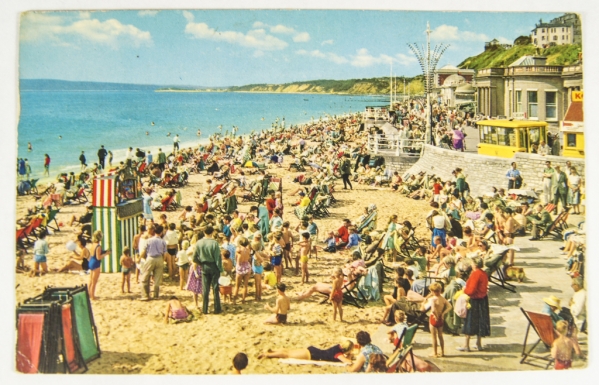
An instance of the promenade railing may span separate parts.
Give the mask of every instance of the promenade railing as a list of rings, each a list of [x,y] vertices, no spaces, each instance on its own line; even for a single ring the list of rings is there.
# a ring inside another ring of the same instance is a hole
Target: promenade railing
[[[368,137],[367,147],[370,152],[376,154],[392,154],[398,156],[420,156],[424,145],[424,139],[410,139],[402,138],[398,135],[394,134],[395,135],[370,134]]]

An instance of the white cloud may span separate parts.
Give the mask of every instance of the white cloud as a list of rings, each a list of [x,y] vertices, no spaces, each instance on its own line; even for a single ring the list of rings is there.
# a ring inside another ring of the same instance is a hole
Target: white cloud
[[[285,25],[278,24],[278,25],[270,27],[270,32],[273,33],[288,34],[292,34],[296,33],[295,29],[292,29],[294,28],[283,26]]]
[[[322,46],[326,45],[329,44],[327,45],[331,45],[335,42],[331,39],[330,40],[326,40],[321,43]]]
[[[377,64],[389,64],[395,60],[391,57],[385,54],[381,54],[377,57],[371,55],[366,48],[362,48],[357,50],[357,54],[352,56],[351,65],[358,67],[368,67]]]
[[[256,21],[255,23],[254,21],[253,28],[261,28],[266,26],[267,25],[259,21]]]
[[[258,57],[260,57],[264,55],[264,52],[260,50],[256,50],[253,54],[253,56],[257,58]]]
[[[301,49],[301,50],[296,51],[296,54],[304,56],[309,56],[323,59],[339,64],[347,63],[349,61],[345,57],[338,55],[334,53],[327,53],[316,50],[309,51]]]
[[[88,11],[80,11],[79,13],[79,17],[82,19],[90,19],[91,17],[91,13]]]
[[[297,34],[293,37],[293,41],[296,42],[306,42],[310,40],[310,36],[309,33],[305,32],[302,32]]]
[[[458,40],[467,41],[487,41],[492,40],[485,34],[481,33],[477,33],[469,31],[460,31],[457,26],[452,26],[444,24],[434,29],[431,33],[431,39],[439,41],[460,41]]]
[[[195,38],[226,42],[231,44],[235,44],[260,50],[280,50],[285,48],[289,45],[286,42],[266,33],[264,29],[257,29],[248,31],[247,34],[235,31],[218,31],[210,27],[205,23],[194,23],[190,21],[186,26],[185,32]]]
[[[119,21],[115,19],[110,19],[105,21],[101,21],[97,19],[91,19],[89,12],[78,13],[78,18],[74,22],[72,18],[37,12],[30,12],[23,15],[21,22],[21,38],[25,41],[34,41],[38,42],[51,41],[59,45],[73,45],[73,43],[65,40],[71,37],[77,37],[92,42],[109,45],[116,47],[118,43],[127,42],[137,45],[144,44],[152,44],[152,38],[150,32],[141,30],[130,24],[123,24]]]
[[[513,40],[510,40],[504,37],[497,37],[496,39],[502,44],[513,44]]]
[[[417,62],[417,59],[412,55],[407,55],[400,53],[399,53],[395,55],[394,61],[399,64],[406,66],[408,66],[412,64]]]
[[[182,12],[183,15],[188,22],[189,23],[193,22],[194,18],[194,15],[190,12],[185,10],[185,11]]]
[[[158,11],[156,10],[142,10],[144,11],[139,11],[138,14],[141,17],[153,17],[157,15]]]

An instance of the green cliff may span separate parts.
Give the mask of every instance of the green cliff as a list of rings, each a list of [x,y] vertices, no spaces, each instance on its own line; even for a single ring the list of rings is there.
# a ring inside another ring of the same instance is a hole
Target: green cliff
[[[521,57],[527,55],[542,55],[547,56],[547,65],[570,65],[575,63],[578,59],[578,55],[582,49],[580,45],[576,44],[566,45],[555,46],[537,50],[536,46],[530,45],[516,45],[508,49],[498,46],[489,49],[475,56],[470,57],[466,59],[458,65],[459,68],[480,70],[486,68],[506,67]]]

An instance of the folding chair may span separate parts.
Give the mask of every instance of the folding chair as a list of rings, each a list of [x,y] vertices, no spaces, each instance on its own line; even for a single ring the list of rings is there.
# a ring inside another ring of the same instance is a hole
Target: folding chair
[[[56,219],[56,216],[60,209],[55,209],[57,210],[51,210],[47,218],[46,225],[45,227],[55,231],[60,231],[60,227]],[[56,226],[57,227],[54,227],[50,226],[50,225],[53,220]]]
[[[387,373],[409,372],[415,372],[416,368],[413,352],[413,341],[418,325],[412,325],[403,331],[393,353],[387,361],[387,366],[388,368]],[[411,367],[410,369],[403,367],[408,357],[411,357]]]
[[[515,291],[515,285],[509,283],[503,269],[503,260],[505,256],[509,249],[507,249],[499,253],[497,253],[491,258],[485,262],[484,270],[486,273],[490,282],[500,287],[513,293],[517,292]]]
[[[368,228],[372,230],[371,227],[373,227],[377,217],[377,210],[373,210],[358,226],[357,229],[358,233],[361,233],[364,229]]]
[[[37,196],[39,194],[38,191],[37,186],[37,182],[40,180],[38,179],[31,179],[30,181],[29,179],[30,185],[30,192],[34,192]]]
[[[563,233],[568,227],[567,221],[569,214],[569,209],[571,208],[566,208],[558,215],[550,225],[539,234],[539,236],[541,239],[553,233],[557,237],[561,237]]]
[[[557,335],[553,325],[552,319],[549,315],[527,311],[522,308],[520,308],[528,322],[527,328],[523,344],[521,364],[526,363],[532,365],[534,364],[526,361],[530,358],[547,361],[547,364],[544,369],[548,369],[554,362],[554,360],[549,353],[549,355],[534,355],[532,352],[541,341],[549,351]],[[540,339],[527,351],[527,342],[529,333],[531,326]]]

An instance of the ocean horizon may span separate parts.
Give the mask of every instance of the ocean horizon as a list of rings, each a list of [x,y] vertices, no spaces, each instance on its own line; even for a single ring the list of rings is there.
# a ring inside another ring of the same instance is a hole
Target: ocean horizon
[[[379,95],[294,94],[272,93],[225,92],[157,92],[148,85],[143,89],[103,90],[81,90],[21,89],[20,94],[20,113],[18,127],[18,158],[27,158],[32,170],[31,178],[54,179],[60,172],[80,171],[79,155],[84,150],[88,166],[98,161],[97,152],[101,145],[113,152],[113,164],[123,160],[128,147],[138,148],[155,153],[160,146],[165,153],[172,151],[173,137],[179,135],[181,148],[193,147],[208,141],[208,137],[216,132],[230,133],[234,125],[238,127],[237,135],[244,135],[272,128],[273,121],[285,119],[285,126],[304,124],[321,118],[364,110],[366,106],[383,104]],[[44,156],[47,152],[51,158],[50,177],[42,178]],[[28,143],[32,144],[32,151],[28,151]],[[196,136],[199,128],[201,136]]]

